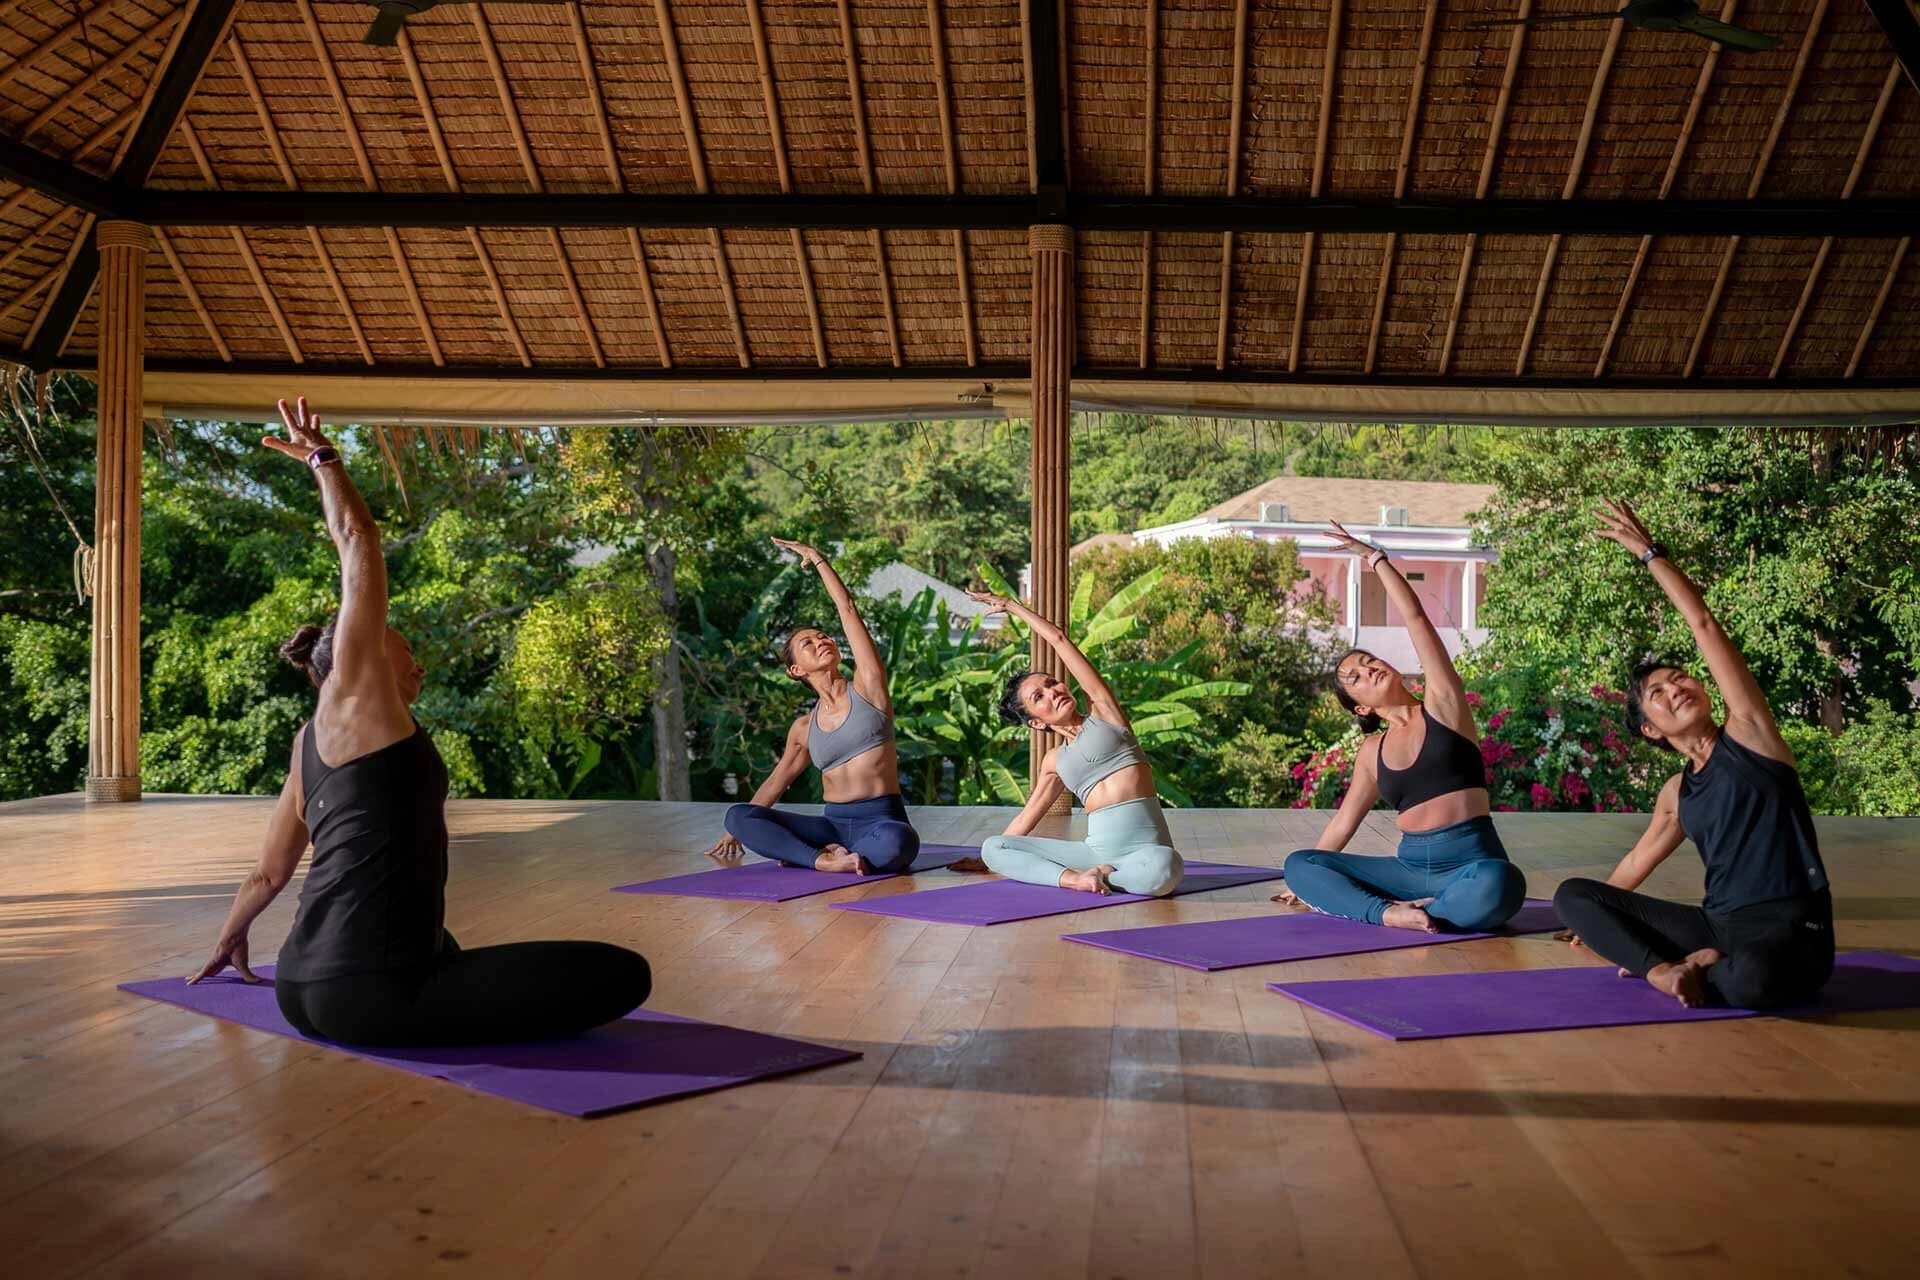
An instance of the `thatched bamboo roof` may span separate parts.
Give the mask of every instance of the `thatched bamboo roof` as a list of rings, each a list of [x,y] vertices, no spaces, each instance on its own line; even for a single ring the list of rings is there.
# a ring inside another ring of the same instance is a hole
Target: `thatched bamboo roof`
[[[817,398],[796,376],[958,386],[1024,377],[1032,300],[1022,202],[1048,182],[1030,94],[1061,87],[1066,211],[1112,201],[1078,230],[1077,377],[1151,397],[1154,385],[1579,389],[1758,386],[1806,390],[1811,414],[1829,387],[1877,388],[1883,414],[1920,388],[1920,261],[1894,218],[1744,235],[1590,230],[1550,233],[1555,207],[1605,219],[1601,202],[1829,202],[1843,210],[1920,199],[1920,98],[1869,10],[1852,0],[1738,0],[1735,21],[1781,38],[1772,52],[1714,54],[1703,40],[1605,23],[1477,30],[1476,20],[1590,8],[1588,0],[1081,0],[1064,9],[1063,72],[1034,72],[1022,0],[868,0],[444,5],[410,19],[396,48],[361,43],[373,9],[343,0],[243,0],[201,41],[211,52],[170,129],[147,141],[136,136],[219,0],[0,0],[0,122],[33,151],[137,194],[121,164],[149,164],[145,187],[189,208],[189,193],[369,193],[310,227],[280,216],[246,226],[161,216],[148,274],[149,378],[177,399],[215,405],[247,375],[368,375],[523,388],[495,402],[538,411],[543,388],[596,380],[785,378],[787,400]],[[94,214],[32,187],[0,182],[0,357],[86,369],[93,362],[96,302],[61,304]],[[365,226],[391,196],[448,194],[466,198],[579,197],[826,197],[805,226],[568,224],[457,226],[439,213]],[[1388,207],[1535,202],[1549,212],[1486,232],[1350,230],[1338,215],[1308,231],[1192,229],[1197,201]],[[956,229],[863,212],[893,197],[954,197]],[[1179,197],[1158,224],[1144,197]]]

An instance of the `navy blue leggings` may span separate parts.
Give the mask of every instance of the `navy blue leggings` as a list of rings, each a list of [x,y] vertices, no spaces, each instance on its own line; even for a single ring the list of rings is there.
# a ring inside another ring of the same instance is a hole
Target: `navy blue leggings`
[[[859,855],[875,872],[888,873],[906,871],[919,851],[920,838],[909,823],[903,798],[896,793],[850,803],[826,803],[824,815],[815,816],[753,804],[737,804],[726,811],[724,829],[756,854],[812,870],[822,847],[837,843]]]
[[[1307,849],[1290,854],[1284,866],[1286,885],[1301,901],[1328,914],[1378,925],[1392,903],[1433,897],[1425,910],[1435,922],[1460,930],[1479,931],[1497,928],[1517,912],[1525,898],[1525,875],[1509,861],[1490,817],[1479,817],[1432,831],[1403,834],[1397,857],[1374,857]]]

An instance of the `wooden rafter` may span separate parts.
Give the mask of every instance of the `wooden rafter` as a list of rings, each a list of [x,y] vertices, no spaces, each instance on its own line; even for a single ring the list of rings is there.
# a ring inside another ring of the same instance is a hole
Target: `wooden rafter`
[[[675,28],[667,0],[655,0],[657,26],[685,139],[696,192],[705,195],[711,190],[709,176],[693,104]],[[742,368],[751,367],[751,356],[734,286],[723,237],[717,228],[708,228],[712,259],[735,341],[738,360]]]
[[[1490,190],[1513,91],[1523,53],[1527,26],[1515,25],[1512,29],[1510,41],[1476,189],[1475,199],[1485,200]],[[1436,372],[1443,376],[1447,373],[1479,240],[1478,234],[1468,234],[1456,281]],[[1522,23],[1531,15],[1532,0],[1519,0],[1516,18]]]
[[[1235,0],[1234,16],[1233,69],[1230,96],[1230,122],[1225,185],[1225,194],[1230,198],[1237,196],[1242,138],[1246,76],[1249,0]],[[1226,366],[1231,316],[1231,289],[1235,234],[1229,231],[1222,234],[1221,259],[1217,309],[1218,319],[1215,358],[1215,368],[1223,370]]]
[[[1395,177],[1394,196],[1396,200],[1404,199],[1410,179],[1413,152],[1423,101],[1424,84],[1430,59],[1440,0],[1427,0],[1415,60]],[[1397,247],[1398,234],[1388,233],[1386,240],[1370,325],[1364,372],[1370,374],[1374,373]]]
[[[102,0],[85,12],[76,14],[72,19],[34,47],[0,70],[0,90],[10,86],[18,75],[46,55],[56,51],[84,32],[90,22],[95,22],[116,5],[120,0]]]
[[[1160,0],[1146,0],[1145,37],[1145,70],[1143,156],[1143,194],[1149,198],[1155,194],[1157,183],[1157,165],[1160,142],[1158,117]],[[1155,251],[1154,231],[1142,231],[1142,265],[1140,285],[1140,323],[1138,367],[1145,370],[1151,363],[1152,280]]]
[[[48,322],[52,311],[74,270],[77,261],[89,245],[96,219],[90,214],[84,218],[60,266],[45,276],[41,282],[27,291],[19,301],[24,304],[25,299],[42,290],[46,291],[42,305],[27,333],[22,346],[32,349]],[[63,333],[56,344],[63,351],[67,339]],[[13,308],[9,307],[0,317],[11,313]]]
[[[231,363],[233,358],[229,347],[220,331],[214,318],[182,264],[169,238],[162,228],[152,228],[155,240],[176,279],[181,286],[209,338],[214,345],[223,363]]]
[[[1724,46],[1716,42],[1707,42],[1707,50],[1658,191],[1658,199],[1666,200],[1674,187]],[[1594,379],[1603,376],[1655,238],[1647,233],[1641,238],[1594,368]],[[1732,22],[1738,0],[1726,0],[1718,19],[1724,23]]]
[[[763,103],[780,190],[784,193],[792,192],[791,171],[778,99],[777,84],[759,0],[745,0],[762,89]],[[824,330],[803,231],[793,227],[790,231],[791,245],[809,319],[817,366],[826,369],[828,360]]]
[[[94,68],[84,77],[51,102],[23,127],[19,135],[21,141],[29,138],[105,79],[125,67],[128,62],[146,50],[155,39],[168,34],[179,24],[185,14],[183,9],[168,13],[152,26],[137,35],[111,57]]]
[[[270,152],[288,190],[299,190],[299,184],[256,76],[237,32],[230,32],[227,43],[246,92],[254,108]],[[374,364],[374,357],[329,250],[317,227],[308,226],[306,230],[312,249],[365,364]]]
[[[961,186],[951,90],[942,24],[940,0],[927,0],[927,18],[930,48],[942,134],[945,177],[948,195],[958,195]],[[951,233],[967,367],[972,368],[978,365],[978,348],[964,230],[955,229]]]
[[[590,40],[580,8],[576,5],[567,5],[566,11],[570,19],[577,57],[602,144],[610,188],[616,192],[625,192],[626,185],[596,69]],[[637,228],[627,227],[627,236],[635,264],[644,302],[655,337],[661,368],[672,368],[672,361],[644,247]]]
[[[458,194],[461,185],[421,68],[412,48],[412,42],[403,25],[397,35],[396,44],[448,190]],[[469,242],[487,282],[490,294],[522,367],[532,367],[531,354],[509,305],[491,253],[479,229],[468,227]]]
[[[304,356],[288,321],[242,228],[235,226],[227,229],[238,253],[294,364],[304,364]],[[177,126],[203,179],[209,187],[218,188],[221,184],[193,125],[184,115]]]
[[[1746,193],[1748,201],[1757,198],[1778,142],[1797,97],[1798,91],[1818,38],[1830,0],[1817,0],[1806,33],[1801,42],[1790,77],[1751,173]],[[1693,376],[1724,292],[1742,237],[1736,235],[1729,239],[1687,353],[1682,376],[1689,379]]]
[[[11,248],[0,256],[0,271],[5,271],[46,237],[56,230],[75,210],[69,206],[63,206],[30,231]]]
[[[1886,304],[1912,245],[1912,236],[1902,238],[1897,244],[1879,289],[1858,337],[1843,376],[1850,379],[1855,377]]]
[[[1890,64],[1874,109],[1866,126],[1852,166],[1842,188],[1842,199],[1851,198],[1862,175],[1888,111],[1894,93],[1902,79],[1903,68],[1897,60]],[[1823,237],[1796,304],[1776,351],[1768,376],[1776,379],[1783,367],[1834,244],[1834,237]]]
[[[1579,135],[1561,195],[1562,200],[1573,199],[1585,171],[1590,146],[1611,69],[1617,54],[1625,28],[1625,22],[1609,24],[1608,35],[1590,87]],[[1524,376],[1564,237],[1557,233],[1550,240],[1543,258],[1529,315],[1514,368],[1514,377]]]
[[[1343,0],[1332,0],[1328,20],[1314,158],[1310,181],[1310,197],[1317,199],[1322,195],[1329,147],[1339,50],[1343,20]],[[1317,233],[1309,232],[1303,235],[1301,262],[1296,293],[1296,306],[1289,349],[1287,369],[1290,374],[1297,371],[1301,350],[1317,240]]]
[[[837,0],[843,53],[864,190],[869,196],[876,192],[877,186],[852,17],[849,0]],[[883,232],[876,228],[870,233],[891,355],[892,365],[897,368],[903,365],[901,336],[892,288]],[[1023,41],[1023,49],[1030,48],[1029,42]],[[1023,0],[1023,17],[1027,9]]]
[[[377,177],[345,95],[338,73],[321,31],[310,0],[295,0],[310,40],[316,62],[333,100],[364,186],[370,191],[378,190]],[[393,264],[402,284],[415,320],[435,366],[445,365],[444,355],[427,315],[404,250],[395,230],[391,226],[383,228]]]

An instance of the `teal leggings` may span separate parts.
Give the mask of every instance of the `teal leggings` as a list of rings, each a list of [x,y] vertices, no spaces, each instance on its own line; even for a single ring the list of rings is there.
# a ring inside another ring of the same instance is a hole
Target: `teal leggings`
[[[1115,868],[1108,882],[1125,893],[1162,896],[1177,888],[1183,874],[1183,860],[1174,848],[1158,800],[1150,797],[1103,807],[1087,814],[1087,839],[1078,841],[1025,836],[994,836],[984,841],[981,856],[990,870],[1018,881],[1057,886],[1063,870],[1086,870],[1107,863]]]

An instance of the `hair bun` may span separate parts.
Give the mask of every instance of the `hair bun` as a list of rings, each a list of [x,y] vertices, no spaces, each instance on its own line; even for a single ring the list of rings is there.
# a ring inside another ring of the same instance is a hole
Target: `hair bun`
[[[304,670],[310,666],[312,654],[323,633],[323,628],[312,623],[300,626],[291,638],[281,645],[278,652],[283,659],[297,668]]]

